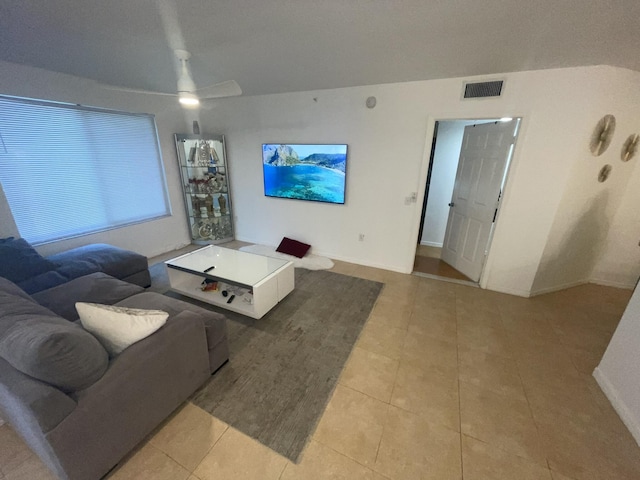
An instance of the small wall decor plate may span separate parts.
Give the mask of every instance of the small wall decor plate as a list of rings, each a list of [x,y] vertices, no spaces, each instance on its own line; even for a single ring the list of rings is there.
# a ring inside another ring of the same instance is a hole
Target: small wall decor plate
[[[621,161],[626,162],[630,160],[636,155],[640,141],[640,134],[631,134],[624,143],[621,152]]]
[[[614,116],[609,114],[600,119],[595,128],[592,134],[589,147],[591,152],[594,156],[599,156],[605,152],[609,146],[613,137],[616,125],[616,120]]]
[[[611,173],[612,167],[611,165],[607,164],[602,167],[598,175],[598,182],[602,183],[606,181]]]

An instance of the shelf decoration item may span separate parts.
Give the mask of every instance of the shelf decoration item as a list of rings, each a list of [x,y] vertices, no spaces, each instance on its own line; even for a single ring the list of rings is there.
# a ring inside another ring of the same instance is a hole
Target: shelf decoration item
[[[192,242],[198,244],[215,244],[234,240],[234,230],[226,161],[226,153],[224,141],[224,137],[220,135],[197,135],[175,134],[175,139],[182,183],[185,206]]]

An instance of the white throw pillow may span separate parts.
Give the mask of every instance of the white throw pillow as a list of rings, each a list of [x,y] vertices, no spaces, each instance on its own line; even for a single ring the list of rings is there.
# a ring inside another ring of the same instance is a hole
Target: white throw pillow
[[[131,345],[149,336],[165,324],[169,314],[165,311],[140,309],[79,302],[75,304],[83,327],[100,341],[111,356],[115,356]]]

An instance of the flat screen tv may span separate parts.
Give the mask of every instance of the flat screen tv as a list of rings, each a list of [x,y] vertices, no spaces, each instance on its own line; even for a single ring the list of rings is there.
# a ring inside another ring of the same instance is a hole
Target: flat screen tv
[[[345,204],[345,197],[347,150],[347,144],[263,144],[262,150],[265,196],[341,204]]]

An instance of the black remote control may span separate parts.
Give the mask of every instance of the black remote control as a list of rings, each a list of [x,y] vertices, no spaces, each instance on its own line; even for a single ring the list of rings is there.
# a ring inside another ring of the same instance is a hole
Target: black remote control
[[[234,300],[235,296],[236,295],[231,295],[228,299],[226,303],[228,303],[228,304],[232,302]]]

